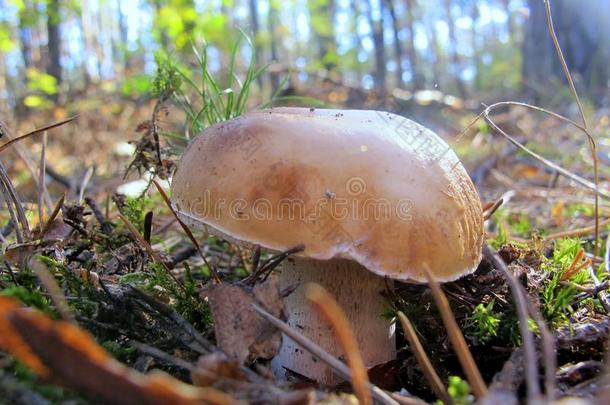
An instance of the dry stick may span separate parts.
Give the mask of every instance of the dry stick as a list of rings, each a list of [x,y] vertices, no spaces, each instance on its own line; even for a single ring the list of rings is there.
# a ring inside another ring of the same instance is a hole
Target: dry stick
[[[212,274],[214,278],[218,283],[222,283],[218,273],[215,267],[211,266],[204,254],[200,245],[194,236],[190,229],[178,216],[176,212],[173,207],[169,198],[161,186],[157,181],[153,179],[152,181],[161,195],[164,201],[178,222],[193,244],[197,249],[205,264],[208,268]]]
[[[142,246],[147,252],[153,261],[160,264],[167,273],[182,290],[186,294],[188,294],[183,284],[175,277],[171,271],[154,251],[152,247],[143,237],[135,227],[123,214],[119,213],[118,216],[124,223],[130,232]]]
[[[589,132],[588,125],[580,99],[577,92],[570,72],[566,62],[554,28],[550,4],[550,0],[544,0],[548,27],[557,54],[560,61],[571,92],[576,101],[583,124],[585,134],[587,135],[593,161],[594,169],[594,181],[597,189],[599,182],[599,172],[595,140]],[[597,256],[599,252],[599,199],[597,193],[595,196],[595,244],[594,242],[595,255]]]
[[[50,228],[54,220],[55,220],[59,213],[63,205],[66,196],[65,194],[60,197],[60,198],[56,204],[48,219],[45,224],[40,233],[40,239],[42,239],[48,231]]]
[[[81,183],[79,192],[78,201],[79,204],[82,204],[84,196],[85,191],[93,175],[94,170],[93,167],[89,167]]]
[[[21,202],[18,197],[15,189],[2,163],[0,161],[0,181],[3,185],[4,193],[3,192],[7,205],[11,211],[13,206],[17,217],[14,221],[16,232],[19,232],[19,224],[22,228],[20,231],[24,242],[31,241],[31,234],[25,211]]]
[[[42,138],[41,151],[39,170],[38,193],[37,198],[39,219],[39,228],[41,231],[44,218],[44,214],[43,197],[46,193],[46,186],[45,182],[46,170],[46,157],[47,137],[48,139],[47,131],[45,131]]]
[[[590,226],[573,230],[564,231],[551,234],[544,237],[544,241],[549,241],[565,237],[576,237],[590,234],[591,232],[595,230],[595,225]],[[601,227],[610,224],[610,218],[609,218],[602,221],[598,224],[600,228]]]
[[[541,394],[538,377],[538,367],[533,335],[528,326],[528,312],[526,306],[525,299],[522,295],[518,282],[498,255],[486,243],[483,247],[483,255],[490,258],[495,267],[503,272],[510,286],[517,311],[520,331],[523,341],[523,347],[526,359],[524,364],[527,386],[527,393],[528,403],[533,403],[540,400]]]
[[[421,368],[424,375],[438,399],[447,405],[453,404],[453,400],[449,395],[443,383],[431,363],[413,327],[410,321],[404,313],[398,310],[398,316],[411,349],[415,356],[417,361]]]
[[[1,145],[0,146],[0,152],[2,152],[13,144],[27,138],[32,136],[46,131],[63,125],[72,121],[78,117],[78,115],[72,117],[62,121],[53,124],[47,125],[35,130],[20,136],[18,136]]]
[[[351,371],[348,366],[327,352],[318,345],[292,328],[287,324],[274,316],[258,305],[252,304],[253,308],[257,314],[277,328],[296,343],[332,368],[339,376],[348,380],[351,379]],[[391,405],[399,405],[397,401],[392,398],[384,391],[369,382],[368,387],[374,398],[384,404]]]
[[[438,282],[432,274],[427,264],[425,264],[424,269],[433,297],[441,315],[443,323],[447,331],[450,340],[469,383],[472,388],[474,395],[479,399],[483,398],[487,392],[487,388],[463,336],[455,319],[446,297],[443,292]]]
[[[332,296],[320,285],[313,283],[309,283],[306,287],[306,298],[311,301],[316,309],[326,320],[330,324],[341,347],[347,358],[347,362],[351,370],[351,381],[354,392],[361,405],[372,405],[371,392],[367,389],[369,384],[368,374],[352,329],[345,313]]]
[[[501,198],[495,202],[488,208],[484,210],[484,219],[485,221],[489,219],[497,210],[503,203],[505,201]]]

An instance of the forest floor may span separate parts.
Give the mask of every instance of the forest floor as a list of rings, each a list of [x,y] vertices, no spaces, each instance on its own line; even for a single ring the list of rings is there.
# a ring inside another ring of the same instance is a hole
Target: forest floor
[[[277,382],[269,375],[268,360],[256,358],[246,364],[238,364],[220,352],[214,332],[217,322],[232,322],[211,312],[200,291],[214,283],[213,270],[223,283],[241,289],[245,297],[241,312],[253,314],[247,303],[255,301],[254,293],[242,281],[258,269],[271,270],[280,260],[266,252],[249,251],[195,230],[185,232],[159,192],[167,187],[166,177],[185,142],[161,139],[162,162],[156,161],[154,129],[180,130],[184,116],[171,102],[159,110],[153,102],[134,102],[103,94],[78,104],[78,118],[48,132],[48,142],[39,133],[0,151],[7,174],[2,180],[18,225],[10,226],[11,210],[0,211],[3,253],[0,280],[0,369],[0,397],[11,403],[105,402],[110,403],[230,403],[242,400],[251,403],[346,403],[356,401],[349,383],[324,388],[295,374],[290,382]],[[610,394],[610,384],[604,373],[605,346],[610,327],[609,254],[610,206],[606,197],[598,199],[599,233],[595,244],[595,194],[509,142],[482,119],[462,134],[479,111],[453,103],[412,101],[396,98],[384,108],[424,122],[453,144],[472,177],[489,215],[486,226],[488,248],[476,272],[455,282],[443,284],[442,289],[484,383],[488,402],[571,396],[590,398]],[[374,398],[381,403],[422,403],[440,399],[396,317],[400,311],[410,318],[420,342],[453,403],[471,404],[485,393],[472,381],[472,369],[463,368],[452,335],[443,321],[446,310],[436,305],[438,295],[428,285],[398,284],[388,298],[388,315],[397,322],[398,360],[369,369],[370,382],[391,395]],[[516,105],[504,105],[492,114],[495,123],[529,148],[576,175],[593,181],[593,161],[586,136],[560,119]],[[1,142],[71,116],[74,111],[57,108],[5,125]],[[598,144],[599,188],[610,194],[609,144]],[[610,110],[601,108],[589,113],[589,123],[599,138],[610,131]],[[159,188],[143,172],[156,169]],[[37,311],[22,311],[22,304]],[[160,375],[150,371],[161,370],[170,375]]]

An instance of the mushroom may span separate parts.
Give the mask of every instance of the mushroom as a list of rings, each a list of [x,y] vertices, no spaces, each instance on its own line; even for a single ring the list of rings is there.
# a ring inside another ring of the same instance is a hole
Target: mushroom
[[[479,197],[461,162],[445,142],[430,130],[410,120],[393,114],[377,111],[294,108],[276,108],[251,112],[242,116],[210,127],[192,141],[183,155],[172,182],[172,201],[177,212],[186,223],[200,227],[204,225],[215,235],[241,244],[258,245],[273,251],[283,251],[302,243],[304,250],[285,262],[280,271],[280,288],[294,291],[284,299],[287,323],[339,358],[342,353],[327,324],[306,302],[304,285],[310,282],[319,283],[334,295],[350,320],[366,365],[371,366],[395,359],[395,343],[390,321],[381,316],[387,308],[381,293],[389,287],[392,279],[416,282],[426,281],[424,266],[440,281],[449,281],[473,271],[480,261],[483,239],[483,218]],[[277,374],[287,369],[323,383],[337,382],[329,368],[286,337],[279,354],[272,363]]]

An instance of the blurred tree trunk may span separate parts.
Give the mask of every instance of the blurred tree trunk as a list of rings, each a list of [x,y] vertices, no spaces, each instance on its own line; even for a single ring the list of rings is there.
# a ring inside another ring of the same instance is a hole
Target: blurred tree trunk
[[[268,27],[270,35],[270,42],[271,60],[274,64],[279,62],[278,58],[277,41],[276,23],[278,20],[278,15],[277,11],[280,4],[273,0],[269,0],[268,23]],[[279,86],[279,76],[277,72],[270,72],[271,95],[275,94]]]
[[[249,12],[250,22],[252,37],[252,42],[254,46],[254,55],[256,63],[260,65],[262,62],[262,54],[260,44],[260,27],[259,23],[258,14],[257,0],[249,0],[248,4],[249,6]],[[262,89],[263,85],[263,80],[261,75],[257,79],[258,86]]]
[[[582,0],[578,2],[567,0],[554,0],[551,5],[554,27],[568,66],[578,89],[587,91],[595,101],[602,101],[609,98],[607,88],[610,77],[610,6],[607,2],[600,2],[596,0]],[[538,0],[528,0],[530,15],[525,25],[525,35],[522,52],[523,59],[522,72],[524,85],[529,93],[537,97],[554,94],[553,82],[565,83],[564,74],[548,29],[544,3]]]
[[[385,47],[383,33],[383,15],[384,9],[382,0],[379,0],[380,14],[378,19],[374,19],[372,8],[372,1],[368,0],[367,16],[371,30],[374,47],[375,61],[375,74],[374,78],[375,82],[375,87],[380,98],[383,99],[386,94],[386,64]]]
[[[471,12],[470,16],[471,20],[471,37],[472,57],[475,67],[474,86],[475,90],[480,88],[480,72],[482,68],[481,58],[479,48],[477,26],[476,28],[479,17],[478,1],[473,1],[471,8]]]
[[[397,66],[396,67],[396,87],[404,87],[403,72],[402,63],[403,57],[403,53],[399,35],[400,28],[396,14],[394,5],[393,0],[385,0],[391,21],[393,30],[393,41],[395,57]]]
[[[502,6],[503,6],[503,10],[505,13],[507,17],[507,25],[509,36],[512,40],[515,32],[515,25],[514,16],[509,7],[510,0],[501,0]]]
[[[18,16],[19,20],[18,22],[19,28],[20,48],[25,69],[31,68],[32,62],[32,34],[30,16],[32,12],[31,6],[27,0],[24,3],[23,9],[19,10]]]
[[[335,70],[337,57],[335,34],[334,28],[336,8],[334,0],[308,0],[307,3],[310,15],[310,24],[314,33],[314,36],[318,45],[318,55],[325,69],[330,72]]]
[[[118,20],[120,47],[122,60],[123,70],[128,70],[130,67],[130,61],[127,44],[128,38],[127,23],[126,25],[125,17],[122,11],[122,0],[117,0],[117,8]]]
[[[452,67],[451,71],[454,76],[456,88],[461,98],[466,98],[466,90],[463,82],[460,76],[461,72],[461,59],[457,50],[457,40],[451,6],[453,1],[449,0],[444,1],[446,16],[447,14],[447,22],[449,34],[449,40],[448,51]]]
[[[444,88],[443,76],[442,74],[444,61],[441,48],[438,39],[436,29],[434,22],[427,21],[426,24],[427,30],[427,34],[429,41],[430,45],[428,51],[432,56],[432,62],[430,62],[432,66],[432,80],[434,88]]]
[[[424,85],[424,79],[419,69],[419,65],[417,51],[415,44],[414,15],[414,9],[416,6],[416,0],[406,0],[406,26],[408,33],[408,54],[412,77],[412,84],[413,90],[421,89]]]
[[[47,73],[56,78],[58,86],[62,83],[61,56],[60,16],[60,9],[59,0],[47,0],[47,28],[48,50],[48,56]],[[57,99],[57,95],[55,95],[54,99]]]

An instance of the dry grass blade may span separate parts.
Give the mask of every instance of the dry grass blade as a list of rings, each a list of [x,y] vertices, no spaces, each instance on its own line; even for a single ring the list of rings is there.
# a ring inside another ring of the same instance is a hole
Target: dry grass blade
[[[31,262],[31,267],[43,286],[45,287],[58,312],[63,320],[72,322],[74,318],[67,303],[60,287],[57,283],[54,277],[46,266],[39,261],[37,260]]]
[[[54,220],[55,220],[62,208],[66,196],[65,194],[60,197],[60,198],[56,204],[48,219],[42,228],[40,234],[40,239],[42,239],[48,231]]]
[[[62,121],[52,124],[43,127],[14,138],[10,140],[2,145],[0,145],[0,153],[15,143],[32,136],[49,130],[66,124],[72,121],[78,117],[78,115],[72,117]]]
[[[527,393],[528,403],[533,403],[540,400],[541,394],[538,371],[538,365],[534,342],[533,334],[528,327],[528,311],[526,302],[521,289],[519,283],[498,255],[489,245],[485,244],[483,248],[483,254],[490,259],[496,268],[502,271],[506,278],[513,294],[519,322],[519,326],[523,341],[523,347],[525,355],[525,371],[527,386]]]
[[[43,198],[47,193],[45,180],[46,172],[46,154],[47,140],[48,136],[46,130],[43,134],[41,149],[41,152],[39,168],[38,194],[37,196],[39,229],[42,229],[42,224],[44,220],[44,211]]]
[[[7,172],[0,161],[0,188],[8,208],[17,236],[17,242],[22,243],[27,242],[31,240],[31,234],[24,208],[9,177]]]
[[[433,297],[441,315],[445,328],[469,383],[475,396],[480,399],[486,395],[487,389],[476,364],[468,348],[464,337],[460,330],[447,300],[438,282],[431,273],[427,265],[424,268],[432,293]]]
[[[315,343],[292,328],[284,322],[274,316],[259,306],[253,304],[253,308],[257,314],[266,320],[303,348],[325,363],[335,371],[340,376],[346,379],[351,379],[351,372],[348,366],[331,355]],[[370,383],[368,387],[370,389],[374,398],[382,404],[391,405],[399,405],[399,403],[378,387]]]
[[[574,125],[584,131],[583,127],[560,115],[541,108],[526,103],[508,102],[499,102],[486,107],[483,113],[483,116],[489,125],[498,133],[507,139],[511,143],[537,160],[578,184],[593,191],[598,195],[610,200],[610,194],[603,190],[599,190],[596,183],[592,182],[565,169],[528,148],[512,136],[507,133],[496,124],[490,116],[492,111],[502,106],[516,105],[536,110],[558,117]]]
[[[186,293],[186,290],[182,283],[175,277],[171,271],[154,251],[152,247],[144,238],[135,227],[124,215],[119,213],[119,217],[124,223],[132,235],[140,244],[146,251],[154,262],[159,263],[167,273],[182,290]]]
[[[419,364],[425,377],[438,399],[447,405],[453,404],[453,402],[440,378],[436,372],[429,359],[410,321],[403,312],[399,311],[398,316],[406,337],[409,343],[409,345]]]
[[[205,264],[210,271],[216,281],[220,283],[222,282],[215,267],[211,266],[204,254],[200,245],[188,226],[179,218],[176,212],[173,207],[169,198],[161,186],[155,179],[152,180],[163,199],[166,204],[182,228],[198,251]]]
[[[562,238],[569,237],[578,237],[588,235],[595,231],[595,225],[590,226],[573,230],[558,232],[550,234],[544,237],[544,241],[549,241]],[[601,227],[610,224],[610,218],[599,222],[598,226]]]
[[[78,204],[82,204],[85,192],[87,187],[93,176],[94,172],[94,167],[89,167],[91,168],[88,168],[84,176],[80,186],[78,200]]]
[[[351,370],[351,381],[353,389],[360,403],[364,405],[372,405],[372,400],[370,392],[367,388],[369,384],[368,375],[355,337],[345,313],[332,296],[322,286],[312,283],[306,286],[306,298],[311,301],[316,309],[326,320],[330,324],[339,343],[346,357]]]
[[[583,124],[583,130],[588,139],[594,167],[594,182],[597,189],[599,182],[599,173],[596,142],[589,131],[588,125],[580,99],[577,92],[569,69],[566,62],[554,28],[551,10],[550,1],[545,0],[545,9],[549,31],[558,57],[560,61],[571,92],[577,104]],[[595,255],[599,255],[599,199],[597,193],[595,196],[595,251]]]

